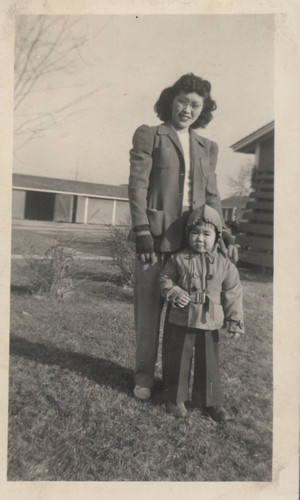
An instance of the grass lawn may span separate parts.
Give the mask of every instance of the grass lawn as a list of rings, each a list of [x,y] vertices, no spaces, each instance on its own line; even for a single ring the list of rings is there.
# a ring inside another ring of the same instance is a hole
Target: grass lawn
[[[29,221],[29,225],[17,227],[12,226],[12,238],[11,253],[19,255],[30,254],[42,255],[49,247],[59,241],[70,240],[74,239],[73,244],[76,250],[81,253],[95,255],[109,256],[109,249],[105,241],[105,236],[110,233],[110,226],[98,229],[97,226],[89,225],[88,226],[75,224],[68,224],[72,227],[66,231],[65,226],[67,225],[54,224],[52,230],[47,226],[47,230],[43,229],[42,223],[35,225],[36,221]]]
[[[8,480],[105,481],[270,481],[272,473],[272,283],[270,279],[248,272],[241,272],[244,291],[245,319],[247,335],[235,342],[228,339],[225,333],[221,337],[221,370],[227,409],[237,417],[234,421],[223,425],[216,424],[196,409],[191,409],[188,420],[176,419],[165,412],[160,386],[161,362],[157,366],[157,381],[152,400],[141,404],[132,397],[134,356],[133,297],[132,289],[124,289],[110,278],[112,271],[108,263],[86,261],[78,279],[79,285],[69,297],[59,301],[43,296],[29,295],[21,263],[13,262],[12,273],[9,419]]]

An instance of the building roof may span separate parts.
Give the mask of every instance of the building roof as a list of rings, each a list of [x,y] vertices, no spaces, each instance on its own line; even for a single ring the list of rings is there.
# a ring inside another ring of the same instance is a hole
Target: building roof
[[[116,185],[98,184],[94,183],[70,180],[45,177],[31,175],[27,175],[15,173],[13,176],[13,188],[22,188],[27,190],[46,191],[58,193],[64,193],[93,196],[98,197],[128,200],[128,189],[127,185]]]
[[[257,143],[259,143],[273,136],[274,136],[274,121],[273,121],[258,129],[257,130],[230,146],[235,152],[246,153],[254,154]]]
[[[235,195],[231,196],[222,200],[221,201],[222,208],[235,208],[233,207],[243,208],[245,207],[249,197],[247,196],[238,196]]]

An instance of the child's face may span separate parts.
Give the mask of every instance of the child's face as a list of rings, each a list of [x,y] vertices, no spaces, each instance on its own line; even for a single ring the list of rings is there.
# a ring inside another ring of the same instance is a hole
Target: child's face
[[[189,235],[189,245],[194,252],[199,253],[206,252],[210,252],[213,248],[215,244],[216,240],[216,232],[214,227],[210,224],[204,223],[206,222],[202,222],[191,228]]]

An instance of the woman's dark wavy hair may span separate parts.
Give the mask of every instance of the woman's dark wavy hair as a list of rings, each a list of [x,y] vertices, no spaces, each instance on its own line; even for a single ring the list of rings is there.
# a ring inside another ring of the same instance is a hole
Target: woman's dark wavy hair
[[[196,121],[190,127],[195,128],[199,127],[204,128],[213,118],[212,112],[217,108],[216,102],[212,99],[210,94],[211,88],[210,82],[194,75],[193,73],[188,73],[175,82],[173,86],[167,88],[162,91],[159,98],[154,107],[158,117],[165,122],[171,121],[172,115],[172,106],[174,98],[183,91],[184,93],[196,92],[204,99],[202,112]]]

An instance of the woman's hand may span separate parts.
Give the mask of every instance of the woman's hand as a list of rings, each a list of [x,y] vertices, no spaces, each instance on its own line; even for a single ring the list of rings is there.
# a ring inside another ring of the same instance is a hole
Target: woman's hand
[[[238,261],[239,256],[238,255],[238,249],[236,245],[235,244],[235,239],[232,234],[230,230],[230,229],[227,228],[222,230],[222,239],[225,244],[226,247],[228,252],[228,256],[235,265]]]
[[[238,249],[236,245],[234,244],[229,244],[228,247],[228,256],[233,263],[236,264],[238,261],[239,256],[238,253]]]
[[[156,254],[154,252],[150,253],[137,253],[137,259],[141,261],[143,263],[148,263],[153,264],[158,261],[157,260]]]

